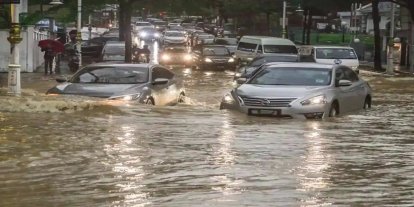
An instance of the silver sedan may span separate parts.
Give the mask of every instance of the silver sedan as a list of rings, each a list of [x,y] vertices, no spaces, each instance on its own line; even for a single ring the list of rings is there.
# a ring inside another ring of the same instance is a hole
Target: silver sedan
[[[76,73],[68,80],[61,78],[56,79],[60,84],[48,90],[46,94],[67,95],[78,95],[105,98],[112,100],[134,101],[135,102],[153,105],[173,105],[179,102],[183,102],[185,94],[184,88],[182,80],[169,70],[159,65],[145,64],[104,64],[102,63],[89,65],[83,68]]]
[[[349,67],[338,65],[331,65],[308,63],[274,63],[265,65],[258,69],[250,79],[241,78],[237,80],[241,85],[234,89],[223,97],[220,107],[222,109],[235,109],[250,115],[261,116],[292,117],[319,118],[332,117],[358,110],[370,108],[372,100],[372,90],[367,82],[359,78],[357,74]]]

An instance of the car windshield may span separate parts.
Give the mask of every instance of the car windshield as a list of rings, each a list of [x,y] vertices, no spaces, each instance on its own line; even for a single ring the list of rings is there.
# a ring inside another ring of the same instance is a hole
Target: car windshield
[[[249,66],[256,67],[263,65],[264,63],[273,62],[297,62],[298,60],[298,58],[294,56],[270,56],[266,57],[260,57],[256,59],[255,59],[251,62]]]
[[[264,45],[264,53],[278,53],[293,54],[297,54],[298,52],[296,46],[290,45]]]
[[[153,26],[149,23],[145,22],[138,22],[137,21],[136,26]]]
[[[317,49],[316,50],[316,58],[319,59],[357,59],[357,57],[355,53],[352,49],[334,48],[319,48]]]
[[[140,67],[141,68],[136,67],[132,68],[122,67],[111,67],[97,67],[85,68],[72,78],[71,82],[74,83],[102,84],[129,84],[146,83],[148,80],[148,68]]]
[[[318,68],[287,68],[271,67],[267,67],[257,73],[248,83],[250,84],[265,85],[281,85],[304,86],[323,86],[330,85],[331,83],[332,72],[329,70]]]
[[[212,48],[204,48],[203,50],[203,54],[206,55],[230,55],[230,54],[227,48],[215,47],[216,48],[210,47]]]
[[[166,35],[164,36],[173,37],[184,37],[184,34],[181,32],[169,32],[164,34]]]
[[[155,20],[154,25],[165,26],[167,25],[167,22],[160,21],[156,21]]]
[[[125,46],[123,45],[107,45],[104,49],[103,54],[106,55],[125,55]]]

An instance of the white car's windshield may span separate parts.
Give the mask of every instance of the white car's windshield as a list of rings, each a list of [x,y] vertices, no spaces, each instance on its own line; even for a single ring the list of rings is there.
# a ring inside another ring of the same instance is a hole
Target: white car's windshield
[[[352,49],[334,48],[319,48],[317,49],[316,50],[316,58],[319,59],[357,59],[357,55],[355,53]]]
[[[180,32],[169,32],[164,34],[166,35],[164,36],[171,37],[184,37],[184,34]]]
[[[267,67],[259,72],[248,82],[249,84],[266,85],[287,85],[310,86],[325,86],[331,84],[332,74],[331,70],[322,69],[316,68],[283,68]]]
[[[86,68],[82,70],[82,71],[72,78],[71,83],[79,83],[100,84],[131,84],[144,83],[148,81],[148,68],[127,68],[105,67],[94,67],[90,68]]]

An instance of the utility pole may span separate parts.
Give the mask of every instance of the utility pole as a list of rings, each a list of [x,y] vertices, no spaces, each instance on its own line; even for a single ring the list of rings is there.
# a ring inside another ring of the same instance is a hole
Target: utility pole
[[[81,23],[82,13],[82,0],[78,0],[78,11],[77,28],[77,49],[79,57],[79,67],[83,66],[82,65],[82,59],[81,48],[82,38],[81,31],[82,27]]]
[[[394,63],[393,65],[394,57],[393,58],[394,50],[394,34],[395,18],[395,14],[394,16],[395,11],[395,7],[394,3],[391,3],[391,9],[390,16],[391,14],[390,27],[390,31],[388,45],[387,65],[387,71],[386,69],[387,74],[394,74]]]
[[[22,39],[20,36],[21,28],[19,23],[20,5],[18,4],[11,4],[10,9],[11,7],[11,27],[9,33],[9,37],[7,38],[10,43],[11,47],[11,54],[8,73],[8,94],[16,96],[21,96],[21,81],[20,76],[21,68],[19,61],[20,57],[19,48],[18,44],[20,43]]]
[[[283,20],[282,25],[282,38],[286,38],[287,34],[286,36],[287,33],[286,28],[286,12],[287,2],[285,1],[283,1],[283,15],[282,22]]]

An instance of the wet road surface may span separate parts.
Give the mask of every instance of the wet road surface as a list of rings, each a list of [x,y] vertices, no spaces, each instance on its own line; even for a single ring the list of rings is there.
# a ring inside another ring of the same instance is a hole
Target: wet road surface
[[[61,103],[61,97],[43,97],[31,99],[29,105],[26,99],[9,98],[7,103],[15,105],[13,113],[3,107],[0,116],[0,206],[178,206],[389,206],[413,206],[414,190],[414,108],[412,102],[414,98],[413,78],[388,78],[364,75],[375,90],[373,109],[322,121],[248,117],[238,113],[218,110],[220,99],[232,86],[232,73],[200,71],[175,67],[175,72],[184,78],[189,99],[187,103],[172,107],[154,107],[139,105],[114,106],[98,100],[89,103],[94,107],[84,107],[73,112],[58,112],[51,110]],[[36,75],[23,83],[27,95],[36,95],[37,91],[44,92],[54,81],[38,81]],[[85,103],[85,99],[73,99],[71,105]],[[3,95],[1,103],[6,104]],[[35,104],[39,107],[27,107]]]

